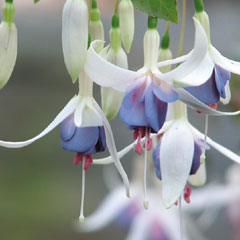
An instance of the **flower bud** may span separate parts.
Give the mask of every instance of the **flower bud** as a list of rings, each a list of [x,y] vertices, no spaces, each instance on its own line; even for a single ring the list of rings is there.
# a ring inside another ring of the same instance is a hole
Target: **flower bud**
[[[125,49],[127,52],[128,54],[130,51],[134,35],[134,8],[131,0],[121,0],[120,4],[119,5],[120,26],[123,44]]]
[[[15,8],[13,4],[14,3],[10,3],[6,2],[3,7],[2,13],[3,13],[2,17],[3,19],[0,25],[0,89],[3,88],[9,79],[11,75],[16,62],[17,52],[17,30],[14,22]]]
[[[121,35],[116,16],[116,14],[113,18],[113,26],[111,30],[110,31],[110,40],[111,46],[108,52],[105,57],[107,61],[111,62],[111,63],[123,68],[128,68],[128,63],[127,56],[122,47],[121,46]],[[124,93],[118,91],[111,88],[103,87],[101,89],[101,94],[102,108],[108,120],[110,120],[114,118],[118,113],[120,109],[122,100],[124,95]]]
[[[88,8],[87,3],[83,0],[67,0],[64,7],[63,11],[62,34],[62,39],[64,59],[67,69],[74,83],[76,81],[84,65],[87,51],[88,41]]]
[[[92,41],[97,40],[97,39],[100,40],[104,41],[104,28],[102,22],[100,18],[100,12],[97,6],[97,1],[95,0],[93,0],[91,9],[90,14],[89,31],[91,38]],[[104,43],[103,42],[102,45],[102,49],[104,45]]]
[[[162,39],[161,43],[161,47],[159,51],[159,55],[158,60],[160,62],[172,59],[172,53],[170,49],[169,50],[170,39],[169,34],[168,30],[169,32],[168,26],[167,29]],[[170,65],[160,68],[160,70],[162,73],[166,73],[170,71],[171,69],[171,65]]]

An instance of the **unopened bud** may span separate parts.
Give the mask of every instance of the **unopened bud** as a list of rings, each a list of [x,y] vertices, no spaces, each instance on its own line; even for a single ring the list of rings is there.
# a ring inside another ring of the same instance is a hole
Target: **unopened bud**
[[[92,7],[90,13],[89,31],[90,36],[92,41],[96,40],[100,40],[104,41],[104,29],[102,22],[100,18],[100,12],[98,8],[97,7],[97,2],[98,1],[94,0],[92,2]],[[104,45],[104,42],[102,44],[102,49]]]
[[[108,120],[110,120],[114,118],[118,113],[120,109],[124,93],[113,89],[112,88],[102,87],[101,89],[102,107],[103,111],[105,114]],[[106,60],[120,67],[128,69],[128,62],[126,53],[124,51],[121,46],[121,42],[120,40],[120,45],[118,48],[115,41],[114,49],[112,46],[112,39],[111,41],[111,47],[108,52],[106,56]],[[112,31],[117,30],[115,29],[113,27]],[[110,36],[111,36],[112,32],[111,31]]]
[[[88,41],[88,8],[87,4],[85,0],[67,0],[64,7],[63,11],[62,34],[62,39],[64,59],[67,69],[71,77],[73,82],[77,82],[76,81],[84,65],[87,51]]]
[[[121,0],[120,4],[119,5],[119,9],[120,25],[122,40],[124,47],[128,54],[130,51],[134,35],[134,24],[135,26],[134,19],[134,8],[131,0]]]
[[[0,89],[4,87],[4,86],[8,81],[11,75],[16,62],[17,52],[17,30],[14,22],[15,8],[13,4],[14,3],[10,3],[6,2],[3,7],[2,14],[3,12],[3,19],[0,25]]]

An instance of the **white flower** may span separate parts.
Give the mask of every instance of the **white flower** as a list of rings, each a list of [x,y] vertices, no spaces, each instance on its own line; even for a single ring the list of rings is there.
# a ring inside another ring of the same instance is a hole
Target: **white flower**
[[[130,51],[131,47],[134,36],[134,9],[133,4],[131,0],[121,0],[119,5],[119,9],[120,27],[123,44],[128,54]]]
[[[15,65],[17,56],[17,30],[14,22],[15,8],[13,4],[14,3],[10,3],[6,2],[4,4],[2,12],[3,12],[3,19],[0,25],[0,89],[3,88],[8,81],[11,75]]]
[[[80,221],[82,222],[84,218],[83,213],[84,192],[85,186],[85,170],[87,170],[92,161],[92,157],[91,155],[97,152],[105,150],[105,146],[107,145],[109,152],[112,157],[119,172],[123,179],[126,189],[127,196],[129,196],[129,182],[126,174],[119,160],[113,136],[110,125],[104,114],[92,95],[92,82],[86,75],[84,71],[80,74],[80,87],[79,94],[73,97],[63,109],[50,124],[48,127],[35,137],[26,141],[14,142],[0,141],[0,146],[8,148],[20,148],[29,145],[43,137],[55,128],[61,123],[61,142],[63,149],[77,153],[73,163],[78,164],[81,160],[83,163],[83,167],[82,174],[83,178],[82,183],[82,202],[80,214]]]
[[[66,0],[63,11],[62,22],[62,42],[64,58],[65,63],[68,71],[71,77],[73,82],[77,82],[76,81],[79,75],[84,66],[87,52],[88,40],[88,8],[87,4],[85,0]]]

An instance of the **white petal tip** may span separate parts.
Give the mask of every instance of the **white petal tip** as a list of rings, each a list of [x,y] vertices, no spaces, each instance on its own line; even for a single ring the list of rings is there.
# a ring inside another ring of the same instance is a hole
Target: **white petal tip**
[[[145,201],[144,204],[144,208],[147,210],[149,206],[149,202],[147,201]]]
[[[79,219],[79,223],[82,224],[83,224],[85,219],[84,216],[80,216]]]

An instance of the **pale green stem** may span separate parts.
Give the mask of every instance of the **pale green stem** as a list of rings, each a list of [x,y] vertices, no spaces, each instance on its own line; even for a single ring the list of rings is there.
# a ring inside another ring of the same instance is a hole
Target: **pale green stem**
[[[183,119],[187,119],[188,118],[187,113],[187,108],[186,104],[183,103],[179,101],[177,101],[173,103],[174,113],[174,118],[175,120],[183,118]]]
[[[115,5],[115,9],[114,13],[117,14],[118,10],[119,0],[116,0]]]
[[[186,12],[187,8],[186,4],[186,0],[183,0],[182,19],[182,26],[180,38],[179,45],[179,49],[178,56],[181,56],[183,51],[184,33],[185,34],[186,18]]]

